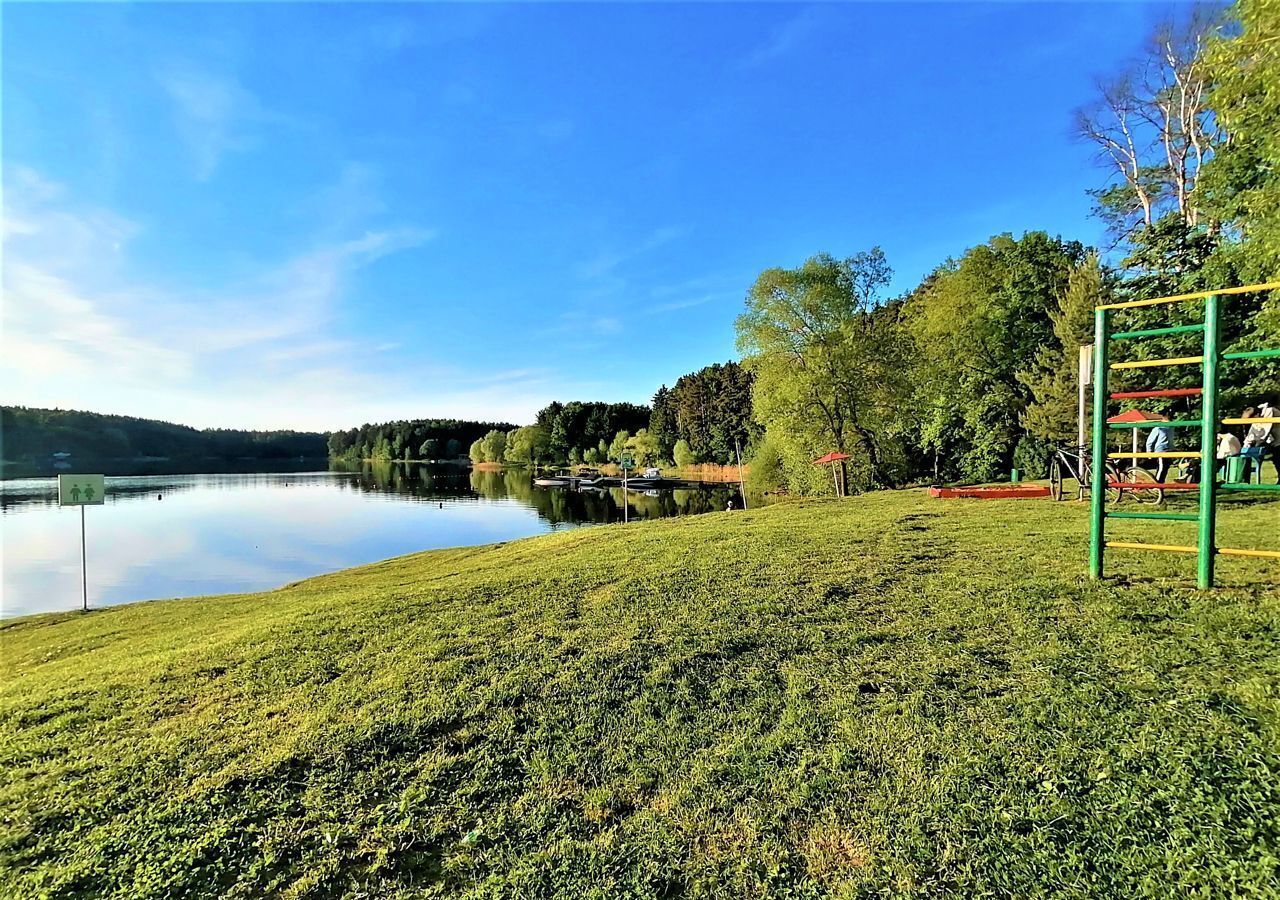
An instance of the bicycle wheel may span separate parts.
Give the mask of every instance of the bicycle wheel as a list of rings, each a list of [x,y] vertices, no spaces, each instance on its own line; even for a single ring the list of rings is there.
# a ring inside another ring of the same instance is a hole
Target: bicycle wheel
[[[1155,476],[1146,469],[1139,467],[1132,467],[1127,471],[1125,480],[1135,486],[1132,490],[1134,497],[1141,502],[1152,504],[1160,504],[1164,498],[1163,490],[1153,486],[1158,483]]]
[[[1107,462],[1105,470],[1106,474],[1105,482],[1108,485],[1105,493],[1107,501],[1114,505],[1119,503],[1123,496],[1123,490],[1118,487],[1112,487],[1113,484],[1119,484],[1123,482],[1121,474],[1112,462]]]
[[[1049,486],[1052,499],[1058,501],[1063,500],[1063,476],[1061,460],[1055,455],[1050,461],[1049,470]]]

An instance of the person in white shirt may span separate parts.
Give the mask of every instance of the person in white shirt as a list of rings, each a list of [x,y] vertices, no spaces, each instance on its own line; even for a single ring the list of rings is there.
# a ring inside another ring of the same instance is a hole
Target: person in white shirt
[[[1218,471],[1225,476],[1228,474],[1226,459],[1233,457],[1241,456],[1242,445],[1240,439],[1235,435],[1229,432],[1222,432],[1217,435],[1216,458],[1218,462]]]
[[[1240,439],[1233,434],[1228,433],[1220,433],[1217,437],[1217,446],[1216,455],[1217,459],[1222,460],[1241,455],[1242,445]]]

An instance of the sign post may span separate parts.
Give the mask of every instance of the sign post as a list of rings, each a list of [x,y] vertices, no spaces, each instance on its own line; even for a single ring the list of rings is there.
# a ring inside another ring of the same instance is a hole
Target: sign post
[[[1078,411],[1078,432],[1077,451],[1083,461],[1088,451],[1088,410],[1089,388],[1093,380],[1093,364],[1094,346],[1092,344],[1079,346]],[[1086,488],[1083,478],[1083,466],[1081,466],[1082,477],[1078,484],[1077,500],[1083,501]]]
[[[739,444],[739,440],[735,436],[735,453],[738,469],[740,493],[744,511],[747,509],[747,500],[745,492],[745,484],[743,474],[740,449]]]
[[[82,610],[87,612],[87,575],[85,521],[84,507],[88,505],[104,505],[105,498],[104,476],[100,474],[92,475],[73,475],[59,474],[58,479],[58,490],[59,506],[79,506],[81,515]]]
[[[634,458],[629,452],[623,452],[620,457],[620,463],[623,473],[623,488],[624,524],[629,521],[629,502],[627,496],[627,483],[628,473],[630,469],[634,468]]]

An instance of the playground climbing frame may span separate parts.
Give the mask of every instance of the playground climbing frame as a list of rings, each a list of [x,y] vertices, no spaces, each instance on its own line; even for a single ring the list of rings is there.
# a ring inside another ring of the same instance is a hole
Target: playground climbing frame
[[[1216,505],[1219,491],[1280,491],[1280,484],[1217,484],[1215,470],[1217,429],[1222,424],[1280,423],[1280,418],[1219,418],[1217,399],[1220,366],[1227,362],[1280,357],[1280,348],[1223,353],[1220,347],[1219,320],[1223,296],[1259,291],[1280,289],[1278,282],[1121,303],[1101,305],[1095,309],[1094,378],[1092,441],[1092,458],[1197,458],[1201,460],[1200,485],[1189,487],[1180,483],[1153,485],[1167,489],[1198,490],[1198,513],[1143,512],[1142,519],[1198,522],[1197,542],[1192,546],[1105,540],[1107,518],[1134,519],[1139,514],[1106,510],[1105,488],[1126,486],[1107,482],[1106,467],[1099,463],[1092,466],[1090,574],[1095,580],[1103,576],[1106,549],[1137,550],[1194,554],[1197,558],[1197,585],[1204,590],[1214,585],[1214,566],[1217,555],[1280,559],[1280,551],[1219,547],[1216,543]],[[1185,397],[1201,397],[1200,418],[1158,423],[1165,427],[1199,429],[1199,450],[1152,453],[1107,453],[1107,413],[1109,400]],[[1111,393],[1108,389],[1109,371],[1168,367],[1200,364],[1203,377],[1202,388],[1152,389]],[[1182,333],[1203,333],[1203,349],[1200,355],[1110,363],[1109,343]],[[1204,300],[1203,323],[1124,331],[1110,332],[1112,313],[1118,310]]]

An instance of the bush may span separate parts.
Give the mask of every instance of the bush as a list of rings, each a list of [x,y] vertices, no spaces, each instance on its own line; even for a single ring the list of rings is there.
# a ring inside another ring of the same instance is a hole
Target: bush
[[[687,441],[682,438],[676,442],[673,451],[674,462],[677,467],[684,468],[694,465],[696,462],[696,458]]]
[[[766,437],[759,442],[751,459],[746,478],[747,489],[754,493],[768,493],[782,491],[787,487],[785,471],[782,456],[775,442]],[[678,454],[679,442],[676,449]]]
[[[1024,478],[1042,478],[1047,477],[1047,465],[1049,457],[1053,450],[1053,445],[1050,441],[1028,434],[1019,439],[1013,457],[1013,467],[1019,469]]]

